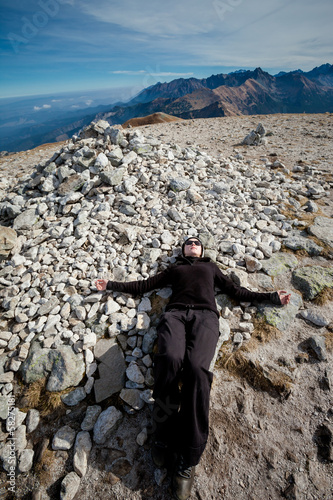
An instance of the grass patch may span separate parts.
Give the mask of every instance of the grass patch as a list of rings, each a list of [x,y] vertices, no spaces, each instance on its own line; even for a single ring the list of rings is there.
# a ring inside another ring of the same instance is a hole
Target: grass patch
[[[301,219],[297,217],[300,222],[304,222],[304,229],[308,226],[313,224],[315,218],[321,215],[323,215],[321,211],[319,209],[318,212],[314,213],[310,213],[302,211],[301,215]],[[284,204],[285,208],[281,209],[280,208],[280,213],[285,216],[289,219],[295,219],[297,215],[300,215],[299,210],[300,209],[296,209],[293,205],[286,203]]]
[[[267,323],[263,317],[256,317],[253,319],[254,329],[251,338],[239,349],[246,352],[250,352],[256,349],[261,345],[273,340],[277,339],[282,336],[282,332],[275,327]]]
[[[305,257],[309,256],[309,253],[304,249],[292,250],[294,249],[289,248],[284,245],[282,245],[281,248],[281,252],[288,253],[301,257]]]
[[[48,449],[45,449],[39,462],[35,465],[34,470],[39,481],[41,485],[48,485],[52,477],[52,466],[54,463],[54,452]]]
[[[333,300],[333,289],[331,288],[325,287],[313,300],[312,302],[317,305],[321,306],[327,303],[328,302]]]
[[[44,378],[33,383],[29,384],[25,391],[24,397],[27,404],[28,409],[33,408],[37,409],[42,417],[45,417],[56,411],[57,411],[66,407],[61,400],[61,396],[71,391],[71,389],[67,389],[63,391],[59,392],[54,392],[46,391],[46,379]]]
[[[275,397],[281,396],[284,398],[288,397],[291,391],[292,383],[292,379],[284,373],[272,368],[268,369],[260,365],[259,361],[253,361],[247,357],[241,349],[239,350],[224,358],[224,360],[219,365],[235,376],[246,380],[253,388],[264,391]]]

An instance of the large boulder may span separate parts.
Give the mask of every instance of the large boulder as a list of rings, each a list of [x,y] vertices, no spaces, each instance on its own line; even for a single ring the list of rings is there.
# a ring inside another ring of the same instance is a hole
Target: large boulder
[[[46,390],[53,392],[61,391],[70,387],[77,386],[81,381],[85,373],[85,365],[82,354],[75,354],[71,346],[63,345],[56,349],[42,348],[38,342],[34,342],[31,347],[28,357],[22,364],[20,369],[24,382],[29,384],[34,382],[47,376],[47,381]]]
[[[299,264],[297,259],[293,254],[280,252],[275,254],[267,260],[262,261],[262,270],[270,276],[277,276],[285,273],[290,270],[295,268]]]
[[[258,304],[258,315],[266,320],[267,323],[279,329],[280,331],[285,332],[289,327],[294,320],[300,308],[302,307],[303,303],[301,296],[291,291],[291,298],[289,304],[284,306],[276,306],[266,303]]]
[[[125,384],[125,377],[126,365],[123,353],[120,347],[111,339],[101,339],[96,345],[94,351],[95,358],[100,362],[98,369],[100,378],[95,381],[94,387],[96,402],[100,402],[106,399],[115,393],[121,391]]]
[[[308,230],[309,233],[333,248],[333,219],[321,216],[319,216],[314,219],[314,224],[309,227]]]
[[[333,268],[326,268],[319,266],[306,267],[300,268],[294,271],[292,277],[293,283],[296,288],[301,291],[305,300],[311,300],[315,298],[325,288],[333,288]]]

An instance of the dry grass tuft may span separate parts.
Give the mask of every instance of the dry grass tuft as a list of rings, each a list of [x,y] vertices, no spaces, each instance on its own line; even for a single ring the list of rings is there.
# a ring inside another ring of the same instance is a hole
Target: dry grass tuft
[[[321,306],[327,303],[328,302],[333,300],[333,289],[331,288],[325,287],[313,300],[312,302],[317,305]]]
[[[307,251],[305,249],[293,250],[289,248],[284,245],[282,245],[281,250],[281,252],[288,253],[301,257],[306,257],[309,255]]]
[[[333,352],[333,326],[332,324],[328,327],[328,331],[325,335],[325,343],[326,347],[329,352]]]
[[[30,408],[36,408],[40,405],[41,395],[42,393],[45,389],[46,379],[44,378],[37,381],[28,385],[25,392],[25,397],[27,402],[27,406]]]
[[[27,403],[27,408],[34,408],[38,409],[42,417],[48,416],[55,411],[65,407],[61,399],[61,395],[68,393],[71,389],[66,390],[61,392],[52,392],[46,391],[45,387],[46,383],[46,379],[44,378],[32,383],[27,387],[25,392],[25,396]]]
[[[292,383],[292,379],[284,373],[273,369],[268,369],[261,366],[258,361],[253,361],[247,358],[241,350],[239,350],[228,356],[225,356],[220,365],[234,375],[247,381],[252,387],[269,393],[274,397],[279,396],[286,397],[290,394]]]
[[[48,449],[46,449],[43,453],[40,461],[35,465],[34,470],[39,481],[41,485],[48,485],[52,477],[52,465],[54,462],[54,452]]]
[[[273,340],[277,339],[282,336],[282,332],[275,327],[267,323],[265,319],[261,317],[257,317],[253,319],[254,329],[250,340],[243,345],[241,349],[246,352],[251,352],[258,348],[258,346]]]

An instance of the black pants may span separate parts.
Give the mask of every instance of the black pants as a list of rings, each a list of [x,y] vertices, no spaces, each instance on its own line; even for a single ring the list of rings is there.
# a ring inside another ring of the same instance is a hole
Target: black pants
[[[175,447],[176,451],[182,454],[189,465],[196,465],[199,461],[207,443],[209,427],[209,397],[213,375],[209,370],[210,363],[213,358],[219,334],[219,324],[217,315],[211,310],[195,310],[190,308],[183,310],[173,309],[163,314],[157,328],[158,332],[158,352],[154,359],[154,372],[155,380],[154,395],[155,403],[153,415],[155,431],[157,439]]]

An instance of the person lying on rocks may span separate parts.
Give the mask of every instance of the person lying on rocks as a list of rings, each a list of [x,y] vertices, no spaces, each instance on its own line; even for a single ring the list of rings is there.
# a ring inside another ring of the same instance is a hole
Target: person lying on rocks
[[[157,341],[158,351],[154,358],[154,387],[153,396],[155,400],[153,414],[154,442],[152,448],[152,458],[157,467],[167,466],[171,456],[177,454],[177,461],[172,481],[174,495],[179,500],[186,500],[190,495],[194,477],[194,472],[207,443],[209,426],[209,398],[213,375],[209,368],[214,355],[219,335],[219,316],[215,299],[215,288],[235,299],[246,302],[257,302],[268,301],[277,305],[287,305],[291,296],[284,291],[269,293],[253,292],[237,285],[228,277],[223,274],[216,264],[204,256],[204,249],[199,237],[190,237],[182,244],[182,256],[166,270],[144,280],[127,282],[119,282],[97,279],[96,286],[99,291],[108,290],[136,295],[141,295],[154,289],[171,286],[172,294],[166,309],[157,326],[158,337]]]

